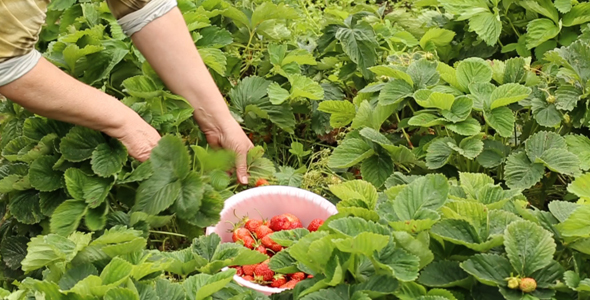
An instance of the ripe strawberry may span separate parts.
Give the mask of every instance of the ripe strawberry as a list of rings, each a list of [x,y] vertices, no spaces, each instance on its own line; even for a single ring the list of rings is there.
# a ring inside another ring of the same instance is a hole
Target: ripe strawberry
[[[310,279],[314,278],[314,276],[310,274],[306,276],[308,277],[306,278]]]
[[[274,231],[288,230],[291,225],[289,220],[288,219],[288,218],[283,215],[278,215],[273,217],[272,217],[269,224],[269,227]]]
[[[263,245],[258,245],[255,250],[263,254],[267,254],[267,250],[265,246]]]
[[[246,275],[253,276],[255,269],[258,265],[259,264],[255,264],[253,265],[246,265],[242,266],[243,273]]]
[[[289,221],[290,223],[289,229],[303,228],[303,226],[300,220],[295,216],[289,213],[286,213],[285,216]]]
[[[262,179],[258,179],[255,184],[256,187],[262,186],[269,185],[268,181],[264,179],[260,178]]]
[[[301,281],[294,279],[292,279],[285,284],[280,287],[281,288],[289,289],[293,289],[296,285],[296,284],[300,282]]]
[[[232,235],[232,240],[237,243],[239,243],[250,249],[254,248],[255,241],[251,234],[247,229],[243,228],[239,228],[235,230],[234,231]]]
[[[248,219],[246,222],[244,227],[248,230],[253,233],[257,230],[256,229],[262,225],[263,225],[263,221],[255,219]]]
[[[290,278],[293,280],[298,280],[300,281],[305,279],[306,277],[306,275],[302,272],[297,272],[293,274],[290,274]]]
[[[270,285],[272,287],[279,288],[286,283],[287,283],[287,280],[285,276],[281,274],[278,274],[274,276]]]
[[[241,266],[232,266],[230,267],[236,269],[236,275],[241,276],[243,275],[243,270]]]
[[[307,229],[311,232],[317,231],[318,229],[324,222],[322,219],[315,219],[309,224]]]
[[[268,265],[269,260],[266,260],[266,261],[260,264],[255,268],[254,273],[255,280],[260,281],[270,281],[275,276],[274,271],[271,270]]]
[[[242,277],[244,279],[248,281],[254,282],[254,277],[251,275],[246,275]]]
[[[259,239],[261,239],[270,234],[274,232],[274,231],[267,226],[265,225],[260,225],[255,231],[256,237]]]
[[[523,278],[520,283],[520,288],[522,292],[529,293],[535,291],[537,286],[535,279],[526,277],[528,278]]]
[[[282,251],[283,247],[275,242],[269,237],[271,236],[266,236],[261,239],[262,244],[267,248],[271,250],[276,253]]]

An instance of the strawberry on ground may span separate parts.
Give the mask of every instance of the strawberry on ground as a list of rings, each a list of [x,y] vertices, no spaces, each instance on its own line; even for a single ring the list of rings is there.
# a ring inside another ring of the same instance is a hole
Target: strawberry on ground
[[[242,266],[243,273],[246,275],[253,276],[255,268],[259,265],[257,264],[253,264],[255,265],[246,265]]]
[[[254,276],[255,280],[260,281],[270,281],[275,276],[274,271],[271,270],[268,265],[269,260],[267,260],[257,266],[254,271]]]
[[[232,238],[232,240],[236,243],[240,243],[244,245],[246,247],[250,249],[253,249],[255,241],[251,234],[247,229],[243,228],[238,228],[233,231]]]
[[[320,226],[324,223],[324,220],[320,219],[315,219],[309,224],[307,229],[311,232],[317,231]]]
[[[261,225],[253,232],[255,233],[257,238],[260,239],[261,239],[270,234],[274,232],[272,229],[265,225]]]
[[[300,280],[292,279],[285,284],[280,287],[281,288],[289,289],[293,289],[296,285],[296,284],[300,282]]]
[[[270,285],[272,287],[279,288],[283,285],[287,283],[287,280],[285,276],[281,274],[278,274],[274,276]]]
[[[290,278],[293,279],[298,280],[300,281],[305,279],[306,277],[306,275],[302,272],[297,272],[293,274],[290,274]]]
[[[258,179],[255,184],[256,187],[262,186],[269,185],[268,181],[265,179],[261,179],[263,178],[259,179]]]
[[[261,239],[262,244],[267,248],[271,250],[276,253],[282,251],[283,249],[283,247],[275,242],[269,237],[271,236],[266,236]]]

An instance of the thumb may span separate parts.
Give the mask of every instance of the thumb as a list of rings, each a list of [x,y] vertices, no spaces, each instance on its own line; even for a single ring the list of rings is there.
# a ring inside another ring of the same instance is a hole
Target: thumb
[[[246,154],[242,152],[238,152],[236,158],[236,174],[239,182],[244,185],[247,185],[249,177],[247,171],[247,156]]]

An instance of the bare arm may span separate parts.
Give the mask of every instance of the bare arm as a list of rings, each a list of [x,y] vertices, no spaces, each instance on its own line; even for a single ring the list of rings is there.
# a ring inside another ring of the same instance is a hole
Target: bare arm
[[[156,19],[131,36],[135,45],[143,54],[171,91],[184,97],[195,108],[195,118],[206,135],[210,144],[235,151],[238,157],[236,163],[238,179],[245,185],[248,181],[247,176],[246,155],[252,144],[237,122],[233,118],[228,107],[199,54],[192,40],[183,17],[178,8],[174,8],[163,16]]]
[[[113,97],[80,82],[65,73],[43,58],[42,57],[33,69],[15,81],[0,87],[0,93],[15,102],[35,113],[50,118],[83,126],[100,131],[120,140],[128,149],[130,155],[141,161],[145,161],[160,138],[156,130],[148,124],[136,113]]]

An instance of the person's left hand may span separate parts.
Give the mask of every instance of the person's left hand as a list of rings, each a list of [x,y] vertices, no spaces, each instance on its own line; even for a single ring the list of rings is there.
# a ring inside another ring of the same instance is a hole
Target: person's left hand
[[[249,150],[255,146],[253,144],[238,123],[232,119],[222,126],[215,130],[203,130],[207,138],[207,142],[214,147],[220,147],[235,152],[236,156],[236,173],[238,180],[241,184],[247,185],[249,177],[247,170],[247,155]]]

